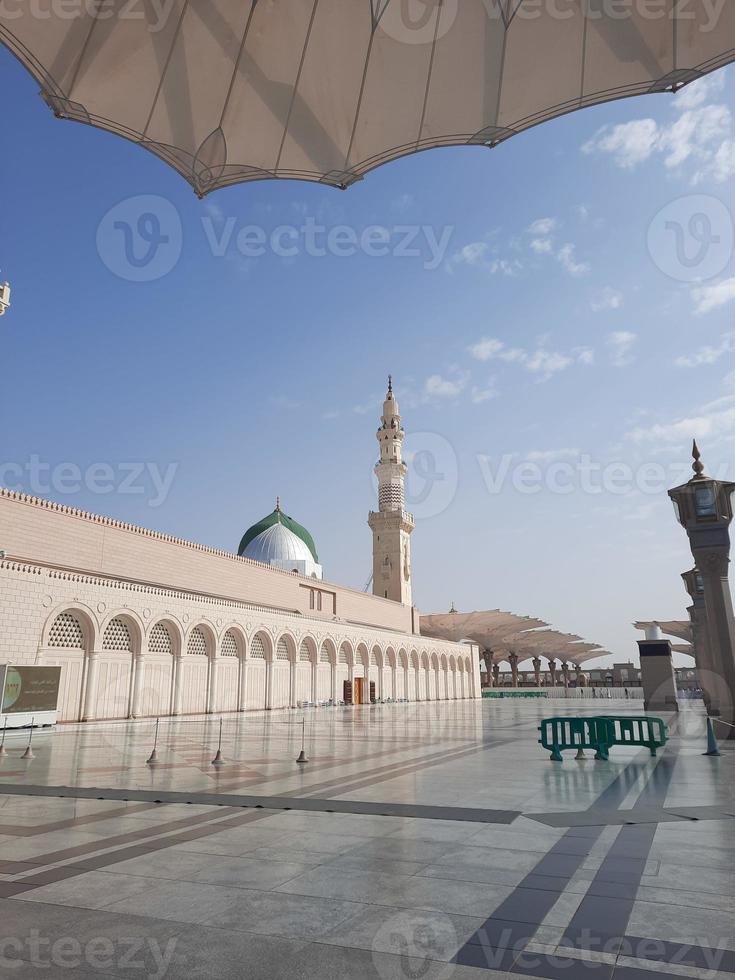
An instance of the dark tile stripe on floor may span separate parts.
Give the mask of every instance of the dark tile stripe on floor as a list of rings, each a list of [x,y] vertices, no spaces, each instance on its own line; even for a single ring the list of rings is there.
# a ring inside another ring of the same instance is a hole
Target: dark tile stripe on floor
[[[193,804],[215,806],[260,808],[271,810],[295,810],[392,816],[499,824],[510,824],[520,815],[520,811],[431,806],[426,805],[282,796],[260,796],[153,790],[86,787],[68,787],[26,786],[19,784],[14,786],[1,786],[0,792],[11,792],[18,795],[91,799],[126,800],[141,800],[166,804]]]
[[[583,863],[605,827],[601,824],[570,828],[522,880],[516,889],[498,906],[493,914],[457,953],[454,961],[460,965],[525,973],[529,975],[554,978],[563,976],[573,980],[572,975],[580,962],[587,978],[592,971],[601,980],[609,980],[613,966],[566,958],[563,971],[538,953],[537,958],[542,964],[542,972],[534,973],[535,968],[526,963],[526,969],[522,971],[515,966],[520,953],[536,932],[573,876]],[[619,805],[626,797],[646,768],[644,764],[631,762],[615,776],[590,807],[589,812],[603,811]]]
[[[657,828],[656,824],[624,825],[604,859],[583,899],[565,931],[560,945],[617,953],[623,941],[641,879],[644,873]],[[637,802],[643,806],[661,804],[665,801],[676,761],[676,751],[663,756],[655,767]]]

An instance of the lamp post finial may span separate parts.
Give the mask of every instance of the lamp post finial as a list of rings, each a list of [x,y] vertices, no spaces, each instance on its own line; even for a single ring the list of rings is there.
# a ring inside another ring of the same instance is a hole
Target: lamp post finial
[[[700,452],[697,445],[696,440],[693,440],[692,455],[694,461],[692,465],[692,468],[695,474],[695,478],[698,478],[702,476],[704,472],[704,466],[701,462],[700,457]]]

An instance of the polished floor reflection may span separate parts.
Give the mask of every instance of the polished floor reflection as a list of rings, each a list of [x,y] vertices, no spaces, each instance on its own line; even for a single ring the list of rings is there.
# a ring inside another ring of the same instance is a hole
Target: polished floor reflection
[[[704,757],[703,719],[696,706],[671,719],[671,741],[656,760],[646,750],[613,749],[609,763],[569,758],[554,764],[537,742],[539,718],[579,710],[575,704],[490,700],[224,716],[222,727],[222,767],[211,764],[220,743],[219,719],[203,717],[161,722],[153,765],[154,722],[100,723],[33,734],[33,759],[22,759],[29,733],[9,735],[0,765],[0,976],[210,978],[478,978],[496,975],[643,980],[659,975],[705,977],[735,973],[735,807],[734,752],[725,744],[720,758]],[[635,702],[605,702],[606,713],[639,712]],[[296,764],[303,740],[308,764]]]

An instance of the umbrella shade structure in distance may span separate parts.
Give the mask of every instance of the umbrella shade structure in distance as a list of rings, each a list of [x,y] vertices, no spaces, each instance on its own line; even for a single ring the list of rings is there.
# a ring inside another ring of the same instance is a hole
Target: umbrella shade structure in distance
[[[169,0],[161,3],[110,0],[50,5],[41,18],[35,4],[13,3],[0,10],[0,38],[38,80],[43,97],[58,116],[94,125],[131,139],[166,161],[190,182],[199,195],[242,181],[292,177],[345,188],[382,163],[425,149],[454,145],[493,146],[536,124],[586,106],[644,93],[671,91],[735,59],[735,3],[718,4],[603,0]]]

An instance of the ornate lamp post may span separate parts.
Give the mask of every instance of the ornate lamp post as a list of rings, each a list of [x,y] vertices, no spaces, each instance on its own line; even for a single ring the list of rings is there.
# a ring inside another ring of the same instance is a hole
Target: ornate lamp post
[[[718,684],[712,682],[717,678],[722,676],[722,668],[715,661],[708,642],[706,612],[704,593],[704,583],[701,575],[696,567],[682,574],[682,578],[692,603],[687,609],[690,619],[692,631],[692,641],[697,672],[708,714],[718,716],[720,712]]]
[[[694,476],[685,484],[667,491],[673,502],[677,518],[687,533],[692,554],[702,579],[709,647],[715,669],[721,671],[724,687],[720,707],[721,719],[731,725],[735,724],[735,627],[728,575],[730,544],[729,526],[733,517],[732,500],[735,483],[716,480],[705,475],[698,448],[695,441],[692,450]],[[735,729],[727,728],[726,737],[735,739]]]

